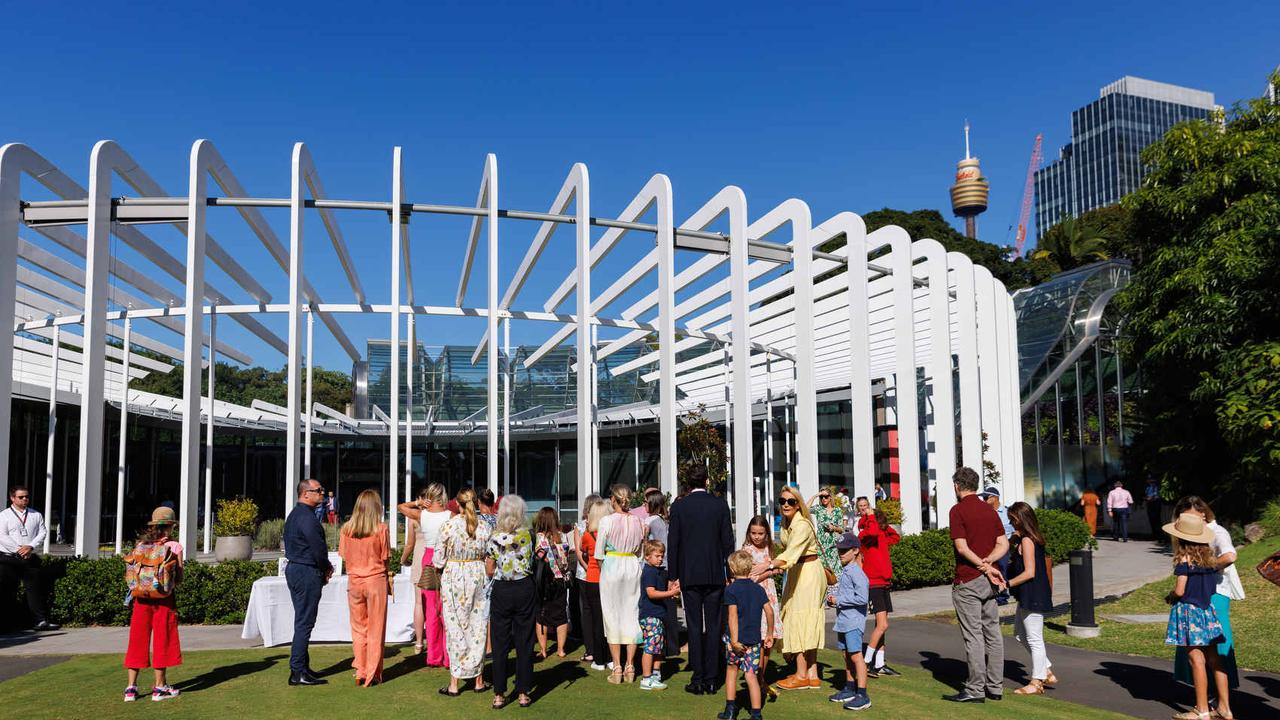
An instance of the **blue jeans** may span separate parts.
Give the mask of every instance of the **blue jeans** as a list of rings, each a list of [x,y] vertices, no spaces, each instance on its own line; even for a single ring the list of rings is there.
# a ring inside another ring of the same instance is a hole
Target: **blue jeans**
[[[1113,540],[1122,539],[1128,541],[1128,522],[1131,510],[1130,508],[1118,509],[1113,510],[1112,536]]]
[[[320,572],[313,567],[291,563],[284,569],[294,611],[294,629],[291,646],[290,669],[294,674],[309,670],[309,647],[310,637],[316,621],[324,580]]]

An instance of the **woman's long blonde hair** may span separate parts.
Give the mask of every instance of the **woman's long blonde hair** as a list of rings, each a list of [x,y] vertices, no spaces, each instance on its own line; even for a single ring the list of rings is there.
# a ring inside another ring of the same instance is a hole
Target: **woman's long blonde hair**
[[[587,531],[594,534],[598,532],[599,524],[601,520],[611,514],[612,510],[608,502],[601,498],[597,498],[597,502],[589,507],[587,518]]]
[[[1172,545],[1173,565],[1175,566],[1182,562],[1186,562],[1196,567],[1213,568],[1216,558],[1209,544],[1188,541],[1172,536]]]
[[[456,495],[455,499],[466,521],[466,529],[469,537],[474,538],[478,522],[476,503],[476,494],[473,488],[465,487]]]
[[[375,534],[382,523],[383,506],[380,495],[376,490],[368,489],[363,491],[358,495],[351,518],[342,526],[341,533],[353,538],[364,538]]]
[[[787,494],[794,498],[797,502],[797,513],[803,517],[806,522],[811,522],[811,515],[808,507],[799,493],[797,489],[791,486],[786,486],[781,489],[780,495]],[[791,523],[795,516],[789,518],[782,514],[782,526],[789,528]]]
[[[446,505],[447,501],[447,491],[444,485],[437,483],[430,483],[421,490],[418,497],[419,500],[428,504]]]

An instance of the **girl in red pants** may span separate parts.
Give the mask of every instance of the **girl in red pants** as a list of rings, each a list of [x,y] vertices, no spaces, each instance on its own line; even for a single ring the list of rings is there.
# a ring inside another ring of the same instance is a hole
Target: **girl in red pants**
[[[167,683],[167,668],[182,664],[175,597],[171,590],[166,596],[152,598],[140,597],[137,589],[131,589],[132,611],[128,644],[124,662],[128,675],[128,685],[124,692],[124,702],[134,702],[138,697],[137,681],[140,670],[149,666],[154,667],[154,683],[151,699],[157,702],[177,697],[180,692]],[[135,549],[135,553],[147,546],[162,545],[168,552],[164,558],[176,561],[171,570],[180,581],[183,557],[183,546],[170,538],[176,527],[176,514],[172,508],[162,506],[155,510]]]

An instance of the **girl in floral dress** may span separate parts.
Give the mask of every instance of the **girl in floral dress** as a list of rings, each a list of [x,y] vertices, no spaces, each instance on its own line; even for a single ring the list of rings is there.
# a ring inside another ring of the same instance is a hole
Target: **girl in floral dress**
[[[783,636],[783,627],[775,577],[781,575],[782,571],[771,567],[773,542],[768,519],[763,515],[756,515],[749,522],[743,548],[752,556],[753,568],[751,577],[764,589],[773,610],[774,622],[774,640],[781,640]],[[760,681],[770,699],[776,698],[777,693],[767,681],[767,669],[771,647],[765,645],[763,649],[759,675]],[[762,609],[761,628],[767,628],[767,620]]]
[[[476,692],[487,690],[481,674],[484,661],[489,611],[488,582],[484,564],[491,532],[489,525],[478,518],[475,491],[465,487],[455,498],[461,512],[444,525],[433,554],[433,565],[441,570],[441,595],[451,676],[449,686],[440,690],[441,694],[453,697],[459,696],[459,679],[475,678]]]

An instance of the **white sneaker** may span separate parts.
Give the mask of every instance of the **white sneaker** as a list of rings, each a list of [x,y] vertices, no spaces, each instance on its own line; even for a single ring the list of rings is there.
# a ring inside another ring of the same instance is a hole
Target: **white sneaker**
[[[592,663],[590,667],[592,670],[599,671],[604,671],[610,668],[605,665],[596,663]]]
[[[660,690],[667,689],[667,685],[661,682],[660,677],[652,677],[648,678],[643,678],[640,683],[640,689],[645,690]]]

